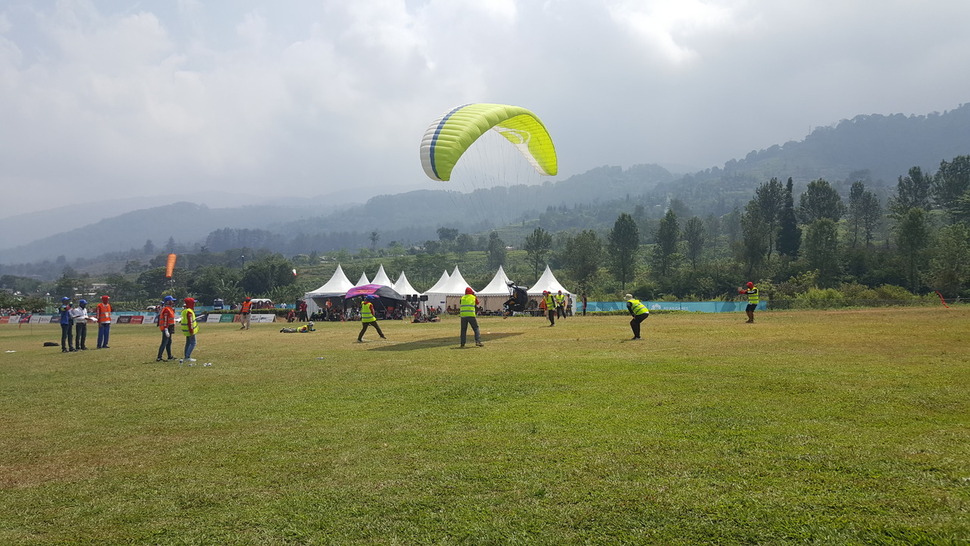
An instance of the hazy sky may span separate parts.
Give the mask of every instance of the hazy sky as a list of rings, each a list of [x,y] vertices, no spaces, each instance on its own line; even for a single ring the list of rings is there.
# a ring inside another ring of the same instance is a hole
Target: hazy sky
[[[0,185],[3,195],[1,216],[109,198],[215,191],[278,196],[320,195],[336,191],[394,193],[420,187],[441,188],[422,174],[417,145],[429,123],[450,108],[470,101],[521,104],[539,114],[552,134],[559,154],[560,179],[600,166],[651,163],[707,168],[771,145],[804,138],[815,125],[830,125],[859,114],[923,114],[951,109],[970,100],[970,2],[963,0],[535,0],[278,0],[270,3],[245,0],[124,1],[120,0],[0,0]]]

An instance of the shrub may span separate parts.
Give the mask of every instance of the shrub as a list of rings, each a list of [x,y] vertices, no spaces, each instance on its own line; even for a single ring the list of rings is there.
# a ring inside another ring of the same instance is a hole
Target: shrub
[[[795,298],[798,307],[813,308],[817,309],[822,308],[844,307],[846,304],[846,299],[842,292],[838,290],[830,288],[821,289],[817,288],[812,288],[805,292],[797,295]]]

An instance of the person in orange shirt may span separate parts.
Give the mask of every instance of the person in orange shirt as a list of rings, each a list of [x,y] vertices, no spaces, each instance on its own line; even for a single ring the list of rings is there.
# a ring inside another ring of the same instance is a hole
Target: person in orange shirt
[[[172,353],[172,337],[175,331],[175,318],[174,305],[175,299],[170,295],[164,297],[164,304],[159,313],[159,318],[158,322],[162,335],[161,343],[158,350],[156,361],[163,361],[162,357],[163,351],[167,352],[167,360],[174,360]]]
[[[240,329],[249,329],[250,325],[250,319],[252,307],[252,302],[250,296],[246,296],[243,301],[241,305],[240,312],[240,321],[242,325]]]
[[[102,302],[98,304],[96,311],[96,315],[98,326],[97,349],[105,349],[109,348],[108,344],[111,321],[111,313],[112,309],[109,301],[110,297],[104,294],[101,298]]]

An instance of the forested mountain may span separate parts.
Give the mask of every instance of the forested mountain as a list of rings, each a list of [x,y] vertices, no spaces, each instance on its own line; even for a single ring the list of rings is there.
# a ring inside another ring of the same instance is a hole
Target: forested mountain
[[[320,252],[399,243],[409,245],[435,239],[438,227],[454,228],[475,235],[505,226],[539,225],[548,230],[603,229],[611,225],[618,211],[636,208],[640,216],[659,219],[672,203],[700,216],[729,214],[750,200],[756,188],[771,178],[793,179],[797,196],[812,180],[825,179],[846,198],[852,182],[863,181],[884,203],[896,186],[897,179],[916,166],[932,174],[942,161],[970,153],[970,104],[953,110],[924,116],[866,115],[816,129],[802,141],[794,141],[749,153],[745,158],[687,176],[676,176],[656,165],[640,165],[625,169],[606,165],[555,183],[477,189],[468,195],[447,189],[447,183],[432,189],[375,197],[362,205],[349,206],[331,214],[315,215],[281,206],[219,209],[189,204],[178,204],[137,211],[62,233],[10,250],[0,251],[0,261],[5,264],[96,255],[142,247],[149,238],[160,247],[170,238],[186,248],[205,246],[215,251],[236,247],[267,247],[285,254]]]

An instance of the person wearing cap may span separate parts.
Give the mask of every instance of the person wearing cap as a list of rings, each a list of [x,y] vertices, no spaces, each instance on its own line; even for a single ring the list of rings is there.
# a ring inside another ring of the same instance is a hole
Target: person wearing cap
[[[558,290],[556,295],[554,296],[556,305],[557,318],[566,318],[566,295],[562,294],[562,290]]]
[[[98,325],[97,349],[109,348],[108,344],[111,321],[111,313],[112,309],[109,302],[110,297],[104,294],[101,298],[101,303],[97,304],[96,315]]]
[[[59,308],[61,331],[61,342],[62,352],[74,352],[75,350],[73,343],[71,309],[70,298],[62,296]]]
[[[375,328],[381,339],[386,339],[377,321],[373,306],[372,301],[378,299],[373,295],[368,295],[363,300],[360,311],[362,326],[357,339],[358,343],[363,343],[363,336],[368,327],[372,326]]]
[[[186,341],[184,351],[184,357],[179,362],[181,365],[184,361],[193,362],[197,361],[190,357],[196,345],[196,336],[198,332],[198,326],[194,309],[195,303],[194,298],[189,297],[184,299],[184,308],[181,314],[181,328],[183,333],[186,337]]]
[[[745,310],[748,319],[746,323],[754,323],[754,311],[757,307],[760,301],[760,298],[758,288],[753,284],[755,283],[748,281],[745,288],[739,288],[738,290],[739,294],[747,294],[748,303]]]
[[[172,337],[175,331],[175,317],[174,306],[175,298],[167,294],[163,301],[163,305],[159,311],[158,324],[162,334],[161,343],[158,350],[156,361],[162,361],[163,352],[167,352],[167,360],[174,360],[171,347],[172,345]]]
[[[544,289],[543,294],[543,303],[545,307],[546,311],[547,317],[550,323],[550,327],[555,326],[556,310],[556,301],[554,295]]]
[[[625,297],[627,301],[627,308],[632,317],[630,324],[633,335],[632,340],[641,340],[641,323],[649,317],[649,311],[645,305],[631,294],[626,294]]]
[[[84,299],[80,299],[77,307],[72,308],[70,312],[75,329],[75,346],[76,350],[87,350],[86,345],[86,333],[87,323],[90,319],[86,306],[88,302]]]
[[[241,329],[249,329],[250,325],[250,321],[252,305],[252,301],[250,296],[246,296],[243,301],[240,308],[240,315]]]
[[[461,324],[460,335],[460,348],[465,348],[467,329],[470,324],[474,334],[476,346],[483,347],[480,336],[480,330],[477,322],[476,313],[479,302],[477,297],[471,287],[466,287],[465,293],[460,300],[460,312],[459,310]]]

